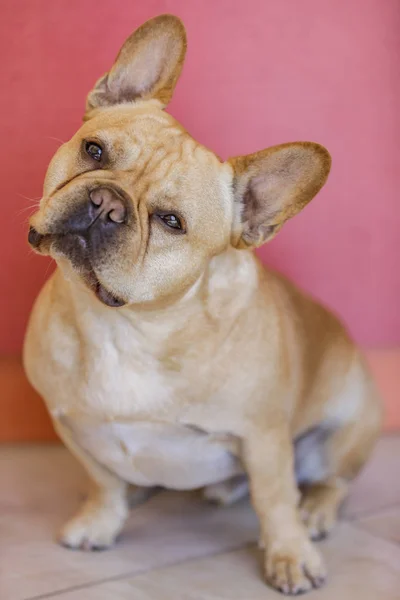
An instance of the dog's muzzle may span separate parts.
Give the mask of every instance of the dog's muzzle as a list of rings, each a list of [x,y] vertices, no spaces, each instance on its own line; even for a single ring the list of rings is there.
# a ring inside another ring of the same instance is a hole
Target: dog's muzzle
[[[28,241],[34,249],[39,250],[47,242],[57,254],[61,254],[70,260],[73,266],[82,273],[85,281],[93,290],[101,301],[110,306],[122,306],[125,302],[115,297],[100,284],[94,272],[94,267],[116,240],[121,229],[126,226],[128,218],[128,200],[116,190],[106,187],[93,189],[89,194],[88,201],[81,203],[79,207],[62,218],[56,225],[51,233],[43,235],[31,226],[28,236]]]
[[[80,207],[65,217],[58,223],[54,234],[62,235],[71,234],[87,234],[96,223],[96,227],[105,231],[113,227],[124,224],[127,218],[127,203],[126,199],[116,191],[109,188],[98,188],[90,192],[88,202],[82,203]],[[35,248],[39,246],[44,236],[31,227],[29,232],[28,239],[29,243]]]

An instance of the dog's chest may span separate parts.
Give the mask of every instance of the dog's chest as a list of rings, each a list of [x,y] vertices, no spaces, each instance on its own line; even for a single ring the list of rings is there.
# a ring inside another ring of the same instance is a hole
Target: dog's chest
[[[232,438],[211,432],[233,430],[222,408],[210,410],[209,404],[213,389],[218,383],[207,370],[213,364],[208,358],[211,354],[209,346],[198,342],[189,347],[176,342],[173,348],[166,348],[161,339],[172,339],[168,331],[164,331],[157,323],[139,331],[116,313],[111,312],[106,320],[82,307],[68,320],[58,313],[44,312],[35,325],[38,329],[36,335],[40,348],[30,345],[26,357],[26,364],[32,383],[45,399],[52,417],[68,429],[76,444],[86,453],[125,480],[143,486],[159,485],[179,489],[192,489],[220,481],[241,472],[239,461],[234,457],[237,449],[232,450]],[[223,392],[231,399],[230,389]]]
[[[68,429],[76,444],[86,453],[90,454],[95,460],[126,481],[140,486],[162,486],[174,489],[192,489],[218,482],[241,472],[240,462],[231,451],[235,451],[235,441],[224,435],[207,434],[194,428],[180,425],[144,421],[128,422],[100,422],[84,418],[61,417],[61,424]]]
[[[45,334],[40,338],[41,352],[29,356],[31,378],[35,386],[44,397],[52,414],[70,415],[80,412],[105,420],[112,418],[116,420],[153,420],[157,414],[162,420],[180,417],[186,405],[209,398],[211,377],[203,376],[203,371],[211,367],[205,357],[208,348],[202,349],[198,343],[191,348],[166,349],[166,344],[153,339],[153,331],[139,333],[118,317],[105,324],[94,315],[89,314],[79,323],[79,327],[63,328],[48,326]]]

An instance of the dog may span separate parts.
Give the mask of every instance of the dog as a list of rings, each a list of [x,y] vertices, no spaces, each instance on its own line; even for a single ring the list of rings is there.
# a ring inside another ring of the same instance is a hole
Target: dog
[[[30,219],[29,242],[37,253],[54,257],[58,267],[41,292],[30,317],[24,348],[24,365],[30,382],[44,398],[59,437],[86,468],[93,486],[80,512],[61,530],[60,542],[71,548],[92,549],[109,547],[120,533],[128,514],[128,487],[133,484],[143,494],[157,486],[179,490],[203,489],[205,498],[227,504],[249,492],[260,526],[261,543],[265,548],[265,574],[268,584],[287,594],[296,594],[322,585],[327,574],[321,556],[313,541],[330,533],[349,485],[369,456],[382,425],[380,401],[362,356],[336,317],[279,275],[264,268],[251,250],[272,239],[286,221],[307,205],[325,183],[332,163],[327,149],[312,142],[287,143],[223,162],[212,152],[195,141],[166,110],[182,68],[186,49],[186,34],[180,19],[164,14],[145,23],[126,40],[110,71],[98,80],[87,99],[84,122],[72,139],[59,148],[48,167],[40,206]]]

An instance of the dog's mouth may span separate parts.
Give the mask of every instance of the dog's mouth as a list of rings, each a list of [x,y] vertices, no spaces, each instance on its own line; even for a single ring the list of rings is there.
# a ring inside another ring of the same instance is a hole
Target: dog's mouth
[[[33,249],[42,254],[51,256],[56,259],[61,257],[67,259],[85,284],[95,295],[102,303],[110,307],[120,307],[126,304],[126,302],[107,289],[99,280],[92,265],[88,244],[88,240],[82,236],[66,234],[62,235],[49,234],[45,235],[39,234],[35,229],[31,228],[28,236],[28,240]]]
[[[85,272],[81,272],[81,276],[85,283],[94,293],[97,298],[104,304],[110,307],[119,307],[124,306],[125,302],[116,296],[107,289],[98,279],[92,267],[88,268],[86,265],[84,271]]]

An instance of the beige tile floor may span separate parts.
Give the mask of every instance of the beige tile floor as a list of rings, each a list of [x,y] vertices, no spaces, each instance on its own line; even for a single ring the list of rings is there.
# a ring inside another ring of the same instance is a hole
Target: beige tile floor
[[[262,600],[282,597],[263,584],[260,574],[260,555],[255,544],[258,532],[256,520],[247,500],[226,510],[205,504],[196,494],[162,493],[132,511],[127,527],[114,549],[99,553],[72,552],[58,546],[53,541],[54,532],[75,509],[80,499],[85,480],[82,470],[65,449],[53,446],[0,447],[0,600],[30,600],[44,598],[63,600]],[[400,436],[389,436],[381,440],[369,465],[354,485],[351,496],[343,510],[342,521],[331,538],[320,544],[330,572],[328,584],[322,589],[310,593],[310,600],[400,600]]]

